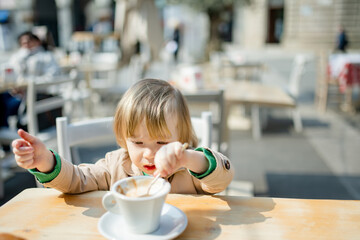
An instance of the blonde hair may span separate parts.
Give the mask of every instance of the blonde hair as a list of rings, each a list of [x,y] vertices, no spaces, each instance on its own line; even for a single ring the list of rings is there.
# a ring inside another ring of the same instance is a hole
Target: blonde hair
[[[185,99],[179,90],[175,88],[166,81],[155,79],[145,79],[138,82],[128,89],[118,104],[116,110],[114,118],[114,130],[118,144],[127,150],[126,139],[133,136],[136,128],[144,119],[150,136],[154,138],[165,138],[170,136],[170,132],[167,126],[165,116],[177,117],[178,140],[183,143],[187,142],[192,147],[197,147],[198,141],[191,124],[191,120],[188,107]]]

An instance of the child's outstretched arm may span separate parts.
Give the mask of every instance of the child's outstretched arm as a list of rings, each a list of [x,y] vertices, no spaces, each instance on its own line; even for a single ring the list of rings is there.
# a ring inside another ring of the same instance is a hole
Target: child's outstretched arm
[[[55,161],[53,156],[51,152],[50,152],[42,141],[23,130],[19,128],[18,134],[22,139],[17,139],[12,142],[13,152],[15,156],[16,163],[21,167],[25,169],[37,169],[38,171],[46,173],[52,171],[55,165]]]
[[[196,151],[191,149],[183,149],[183,145],[179,142],[173,142],[161,147],[155,156],[155,164],[157,169],[154,175],[160,174],[163,178],[164,177],[171,174],[181,167],[185,167],[193,172],[200,174],[206,171],[209,167],[209,163],[205,156],[203,152]]]

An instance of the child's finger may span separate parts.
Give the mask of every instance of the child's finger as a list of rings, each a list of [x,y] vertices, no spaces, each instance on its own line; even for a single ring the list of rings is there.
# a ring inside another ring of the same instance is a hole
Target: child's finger
[[[29,154],[19,156],[21,155],[15,155],[15,160],[19,163],[24,163],[28,161],[33,159],[34,158],[34,154],[31,153]]]
[[[17,148],[13,148],[13,153],[16,155],[25,155],[31,153],[35,152],[34,151],[33,147],[29,146],[21,146]]]
[[[30,143],[31,144],[36,142],[37,140],[37,138],[25,131],[21,129],[18,130],[18,135],[23,139]]]
[[[159,171],[161,175],[162,177],[163,175],[163,177],[168,175],[172,173],[173,169],[170,163],[171,162],[165,161],[161,161],[159,165],[160,166],[156,168],[160,170]]]
[[[156,172],[156,174],[154,172],[154,176],[156,176],[158,174],[160,174],[161,177],[165,177],[169,175],[167,171],[163,170],[160,171],[160,170]]]
[[[21,167],[26,169],[33,168],[34,168],[33,163],[34,165],[34,155],[32,154],[28,154],[23,156],[15,155],[15,157],[16,163]]]
[[[22,139],[17,139],[12,142],[12,147],[15,148],[20,148],[26,146],[30,146],[30,144],[24,140]]]
[[[183,155],[188,146],[188,143],[185,143],[181,145],[176,145],[175,151],[177,159],[178,158],[182,158]]]
[[[157,158],[156,162],[155,160],[156,171],[154,172],[154,176],[157,176],[155,175],[160,174],[161,177],[166,177],[168,174],[168,167],[166,166],[167,162],[160,158]]]
[[[28,159],[30,160],[23,161],[19,162],[21,161],[17,161],[17,164],[21,167],[25,169],[32,169],[35,167],[33,166],[34,160],[32,159]]]

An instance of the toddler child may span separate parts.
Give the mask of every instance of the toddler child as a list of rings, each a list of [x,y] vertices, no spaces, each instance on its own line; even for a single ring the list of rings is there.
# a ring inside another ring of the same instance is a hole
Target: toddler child
[[[29,170],[44,187],[54,188],[65,193],[78,193],[96,190],[109,190],[116,181],[126,177],[144,175],[159,175],[171,183],[171,193],[202,194],[213,194],[223,191],[233,179],[233,169],[228,158],[222,154],[209,148],[196,147],[198,142],[192,127],[189,111],[185,100],[180,91],[165,81],[153,79],[144,79],[130,87],[119,102],[115,113],[113,126],[117,141],[121,148],[106,154],[105,158],[99,160],[94,164],[84,164],[74,165],[62,158],[53,150],[47,148],[39,139],[20,129],[18,133],[21,138],[13,141],[12,145],[16,161],[19,166]],[[181,149],[184,143],[188,143],[190,147],[185,150]]]

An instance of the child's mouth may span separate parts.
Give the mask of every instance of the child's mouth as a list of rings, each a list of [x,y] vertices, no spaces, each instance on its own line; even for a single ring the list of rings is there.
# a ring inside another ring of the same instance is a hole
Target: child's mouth
[[[144,168],[149,171],[155,170],[156,168],[156,166],[154,165],[144,165]]]

